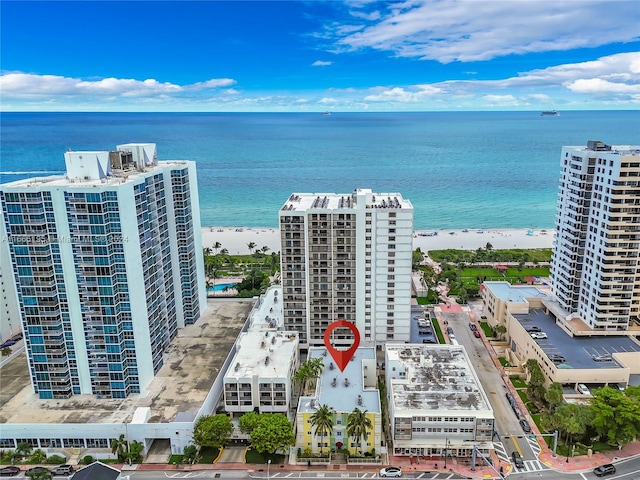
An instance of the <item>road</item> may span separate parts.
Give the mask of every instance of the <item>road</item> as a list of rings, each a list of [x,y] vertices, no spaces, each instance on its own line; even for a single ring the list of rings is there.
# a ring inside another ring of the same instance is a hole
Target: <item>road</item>
[[[481,338],[475,338],[469,326],[469,317],[467,313],[448,313],[441,316],[449,322],[447,326],[452,327],[457,342],[464,346],[472,362],[477,375],[486,392],[494,412],[495,422],[495,429],[499,435],[503,448],[496,440],[496,452],[503,461],[510,461],[512,452],[517,450],[526,462],[538,462],[537,458],[540,448],[535,439],[531,439],[524,433],[514,412],[506,398],[507,389],[500,371],[494,365],[490,355]],[[532,470],[543,468],[542,465],[535,465],[531,463],[527,466]]]
[[[174,479],[191,479],[206,480],[219,478],[228,479],[254,479],[267,480],[267,476],[265,472],[259,472],[249,473],[246,471],[223,470],[219,471],[212,470],[210,471],[178,472],[174,471],[166,472],[149,471],[139,472],[125,472],[130,476],[130,480],[151,480]],[[300,479],[310,479],[314,480],[331,479],[343,479],[358,480],[356,479],[380,480],[381,478],[377,473],[367,472],[339,472],[322,470],[322,471],[278,472],[268,477],[268,480],[276,480],[287,479],[291,480]],[[460,480],[466,478],[456,474],[448,473],[426,472],[420,472],[402,476],[405,478],[420,480]]]

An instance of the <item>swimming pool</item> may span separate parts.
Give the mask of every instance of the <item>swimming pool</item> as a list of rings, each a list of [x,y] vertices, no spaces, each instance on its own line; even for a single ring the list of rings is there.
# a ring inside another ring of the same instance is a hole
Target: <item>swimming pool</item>
[[[226,289],[230,289],[234,287],[238,283],[220,283],[222,284],[217,284],[211,287],[207,287],[207,291],[211,292],[212,291],[222,291]]]

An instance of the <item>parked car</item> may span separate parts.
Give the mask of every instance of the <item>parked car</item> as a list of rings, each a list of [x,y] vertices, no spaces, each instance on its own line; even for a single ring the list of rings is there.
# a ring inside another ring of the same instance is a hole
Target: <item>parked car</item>
[[[541,329],[537,326],[528,326],[530,327],[526,327],[526,331],[530,333],[537,332],[541,332]]]
[[[49,479],[47,480],[52,480],[53,474],[47,469],[43,467],[36,467],[29,469],[25,472],[25,476],[30,478],[32,477],[36,477],[40,480]]]
[[[616,473],[616,469],[614,465],[612,464],[606,464],[595,468],[593,471],[594,475],[598,477],[609,475]]]
[[[422,340],[422,343],[429,344],[433,344],[437,343],[436,340],[430,337]]]
[[[430,329],[419,329],[418,333],[421,335],[427,335],[432,333],[432,330]]]
[[[611,355],[605,354],[603,355],[596,355],[592,357],[594,361],[599,362],[608,362],[613,360]]]
[[[22,339],[23,338],[23,334],[24,333],[20,332],[11,337],[11,340],[18,341]]]
[[[477,325],[471,322],[469,324],[470,329],[473,331],[477,331]]]
[[[451,327],[447,327],[446,331],[447,331],[448,334],[452,334],[453,332],[453,328]]]
[[[15,466],[8,466],[0,468],[0,476],[6,477],[10,476],[14,476],[18,475],[21,471],[19,467]]]
[[[400,477],[402,476],[402,472],[400,467],[395,467],[389,466],[391,467],[385,467],[381,469],[380,470],[380,476],[383,477]]]
[[[530,334],[533,339],[547,339],[548,337],[546,333],[542,332],[535,332]]]
[[[578,392],[584,395],[591,395],[591,393],[587,386],[584,384],[578,384],[577,388],[576,389]]]
[[[512,405],[514,404],[514,400],[513,396],[509,393],[507,393],[505,394],[507,401],[508,401],[510,405]]]
[[[52,469],[51,472],[54,475],[70,475],[74,470],[73,466],[66,464],[58,466]]]
[[[524,468],[524,462],[520,454],[516,451],[515,450],[512,454],[513,465],[514,464],[516,468]]]
[[[564,363],[566,362],[566,358],[564,356],[557,354],[549,354],[548,356],[551,361],[555,363]]]
[[[525,433],[530,433],[531,431],[530,425],[529,424],[527,420],[523,419],[522,418],[519,422],[522,429]]]
[[[478,330],[474,330],[473,333],[474,337],[479,338],[481,337],[481,335],[479,331]]]

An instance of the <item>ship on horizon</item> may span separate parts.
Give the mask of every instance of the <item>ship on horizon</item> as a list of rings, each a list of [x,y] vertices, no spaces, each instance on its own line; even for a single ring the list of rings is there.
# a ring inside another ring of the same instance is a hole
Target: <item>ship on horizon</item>
[[[561,115],[555,110],[546,110],[548,111],[543,111],[539,114],[542,116],[557,116]]]

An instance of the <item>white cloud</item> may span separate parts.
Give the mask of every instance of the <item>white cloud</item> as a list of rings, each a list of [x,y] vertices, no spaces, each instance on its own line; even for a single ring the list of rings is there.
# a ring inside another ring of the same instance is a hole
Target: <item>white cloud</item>
[[[340,102],[337,99],[329,97],[323,97],[323,98],[319,100],[319,103],[327,105],[334,105]]]
[[[410,87],[411,90],[400,87],[396,87],[385,89],[378,87],[373,90],[377,90],[376,93],[365,96],[363,100],[370,102],[388,102],[388,101],[404,103],[414,103],[424,101],[425,98],[441,93],[442,93],[442,89],[428,85],[415,85]]]
[[[371,48],[391,52],[399,56],[435,60],[444,63],[456,61],[480,61],[508,55],[595,47],[611,43],[635,41],[639,39],[640,10],[635,1],[587,1],[555,2],[540,0],[503,1],[485,0],[439,0],[425,1],[403,0],[385,3],[385,10],[370,12],[366,3],[350,10],[351,16],[364,23],[356,27],[347,20],[341,24],[333,24],[326,27],[340,46],[345,49]]]
[[[507,103],[511,104],[516,102],[518,100],[512,95],[501,95],[489,94],[491,95],[486,95],[482,97],[484,101],[494,104],[498,103],[503,104]]]
[[[328,66],[332,65],[332,62],[330,61],[324,61],[318,60],[314,62],[313,61],[312,66],[318,66],[322,67],[324,66]]]
[[[630,85],[622,83],[612,82],[598,78],[592,78],[590,79],[580,79],[566,85],[569,90],[580,93],[598,94],[617,93],[631,93],[636,94],[640,93],[640,84]]]
[[[213,79],[183,86],[166,82],[159,82],[155,79],[139,80],[132,79],[106,78],[98,80],[90,80],[52,75],[40,75],[15,72],[0,75],[0,87],[3,97],[28,97],[58,95],[67,96],[95,96],[136,97],[178,94],[182,92],[207,90],[235,84],[236,80],[228,79]]]

